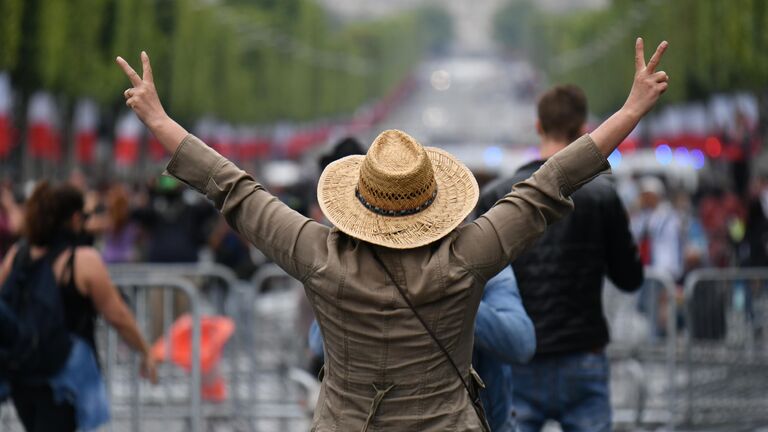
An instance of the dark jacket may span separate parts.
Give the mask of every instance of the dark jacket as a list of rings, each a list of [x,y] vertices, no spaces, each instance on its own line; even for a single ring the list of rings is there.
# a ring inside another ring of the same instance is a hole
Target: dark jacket
[[[602,286],[605,275],[620,289],[630,291],[638,289],[643,282],[643,269],[636,246],[629,229],[628,217],[609,176],[602,175],[594,179],[572,195],[576,210],[550,227],[536,243],[512,262],[526,310],[534,323],[537,341],[537,357],[548,355],[599,349],[607,345],[609,338],[608,328],[602,309]],[[513,185],[527,178],[543,165],[544,161],[534,161],[522,167],[512,177],[500,180],[488,186],[481,195],[478,205],[478,214],[482,214],[512,189]]]

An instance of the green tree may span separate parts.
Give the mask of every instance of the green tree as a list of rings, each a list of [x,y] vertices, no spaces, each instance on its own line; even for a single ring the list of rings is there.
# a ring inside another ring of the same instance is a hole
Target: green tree
[[[0,69],[5,70],[11,69],[15,67],[19,59],[19,50],[23,33],[21,32],[23,9],[24,11],[24,0],[0,0],[0,42]]]

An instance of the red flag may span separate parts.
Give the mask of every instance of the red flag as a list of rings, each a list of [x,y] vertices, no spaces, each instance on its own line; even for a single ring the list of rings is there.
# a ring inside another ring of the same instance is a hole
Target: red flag
[[[83,100],[76,105],[74,119],[75,133],[75,156],[77,161],[83,163],[92,163],[95,153],[95,146],[97,138],[98,108],[94,102],[87,100]]]
[[[134,165],[138,159],[140,138],[142,127],[140,122],[133,112],[127,112],[120,117],[117,123],[115,140],[114,153],[115,161],[118,166],[125,167]]]
[[[231,159],[235,157],[237,148],[236,147],[235,131],[229,124],[221,123],[215,127],[213,134],[213,140],[211,143],[211,147],[224,156]]]
[[[149,154],[152,160],[156,162],[165,159],[166,152],[164,148],[157,138],[153,134],[149,134],[148,147]]]
[[[0,159],[4,159],[8,157],[10,153],[12,146],[11,136],[12,136],[10,120],[7,116],[0,116]]]
[[[4,159],[8,157],[12,148],[12,138],[11,111],[12,105],[10,79],[8,73],[0,72],[0,159]]]
[[[268,155],[272,145],[269,139],[258,135],[258,130],[251,128],[246,128],[241,131],[238,141],[239,156],[242,161],[249,161],[260,157],[264,157]]]
[[[57,161],[61,159],[61,153],[60,140],[57,132],[55,126],[57,116],[56,107],[53,98],[49,93],[39,92],[33,95],[30,99],[28,111],[28,130],[27,139],[29,144],[30,154],[34,157]]]
[[[88,164],[93,162],[95,151],[95,147],[97,139],[97,134],[93,131],[82,131],[77,133],[75,137],[76,149],[76,158],[78,162]]]
[[[30,147],[30,152],[33,157],[50,160],[59,160],[61,155],[59,145],[59,141],[57,136],[50,124],[46,123],[37,122],[29,125],[27,137]]]

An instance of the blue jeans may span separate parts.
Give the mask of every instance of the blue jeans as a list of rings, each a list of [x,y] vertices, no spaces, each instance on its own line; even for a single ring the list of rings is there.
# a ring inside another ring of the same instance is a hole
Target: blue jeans
[[[596,353],[577,353],[539,359],[535,359],[526,365],[513,365],[514,401],[520,432],[539,432],[547,420],[557,421],[565,432],[611,432],[611,412],[609,386],[609,364],[605,355]]]

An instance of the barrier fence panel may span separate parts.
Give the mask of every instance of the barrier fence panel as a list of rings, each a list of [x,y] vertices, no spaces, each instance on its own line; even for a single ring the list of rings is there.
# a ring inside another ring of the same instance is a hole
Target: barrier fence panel
[[[686,280],[685,289],[685,306],[687,331],[684,361],[685,371],[685,420],[692,425],[726,425],[730,428],[739,425],[768,425],[768,328],[768,268],[749,269],[703,269],[692,272]]]
[[[181,264],[162,264],[143,263],[110,265],[110,272],[115,277],[146,274],[169,275],[182,278],[194,286],[200,302],[201,315],[209,322],[212,316],[222,316],[232,320],[234,327],[230,342],[225,344],[220,360],[215,370],[217,382],[204,386],[204,420],[207,425],[226,424],[242,430],[253,430],[248,420],[250,410],[255,401],[251,398],[249,375],[252,363],[249,356],[254,347],[248,343],[252,338],[254,327],[252,306],[254,296],[253,289],[242,284],[231,269],[217,264],[209,263]],[[163,299],[155,298],[153,304],[153,314],[164,317],[178,317],[186,308],[176,299]],[[159,336],[155,328],[152,335],[153,340]]]
[[[608,348],[608,355],[611,362],[611,391],[615,424],[628,427],[665,425],[670,432],[678,420],[677,383],[679,379],[676,365],[678,313],[677,308],[677,287],[673,280],[665,274],[646,268],[644,285],[637,293],[623,294],[614,289],[606,290],[604,295],[606,312],[611,333],[611,343]]]
[[[260,267],[251,280],[251,286],[256,294],[254,305],[256,328],[252,339],[253,349],[253,391],[257,393],[255,410],[257,427],[261,430],[287,431],[308,429],[315,403],[313,397],[319,384],[315,378],[304,371],[307,332],[312,319],[302,284],[291,277],[275,264],[265,264]]]
[[[309,381],[297,367],[301,356],[299,352],[305,345],[305,334],[296,329],[297,298],[304,299],[303,287],[274,264],[262,265],[250,283],[238,280],[230,269],[216,264],[198,264],[125,264],[109,266],[114,277],[156,274],[180,277],[193,284],[198,294],[201,313],[204,322],[212,315],[222,315],[231,319],[236,326],[231,341],[226,345],[216,372],[224,382],[226,396],[212,400],[206,395],[206,373],[203,374],[203,424],[209,429],[260,431],[306,430],[311,413],[308,409],[307,395],[313,391],[301,382]],[[176,318],[184,309],[184,305],[172,300],[154,299],[154,315]]]
[[[149,300],[151,294],[156,294],[170,304],[173,297],[184,298],[190,318],[190,331],[188,335],[188,370],[180,370],[172,364],[162,364],[158,370],[159,384],[153,385],[139,376],[139,356],[118,339],[117,332],[100,320],[97,324],[97,346],[99,350],[99,358],[110,404],[111,422],[103,428],[109,431],[161,431],[165,432],[182,431],[202,432],[201,373],[200,362],[201,342],[200,309],[195,287],[186,280],[154,274],[112,277],[124,299],[134,313],[140,330],[145,336],[149,334],[148,329],[156,323],[157,318],[148,313],[150,309]],[[10,432],[23,431],[10,404],[0,407],[0,430]],[[161,318],[159,325],[161,333],[165,334],[172,324],[171,313]]]
[[[208,264],[182,265],[135,264],[110,267],[111,274],[136,316],[141,329],[151,342],[164,335],[169,353],[180,340],[167,336],[182,313],[190,313],[189,361],[186,367],[175,362],[161,363],[158,387],[138,378],[139,359],[119,341],[116,333],[100,323],[98,334],[100,355],[111,400],[113,420],[107,430],[155,431],[224,430],[279,431],[307,430],[319,383],[302,370],[306,359],[306,336],[311,314],[301,284],[273,264],[264,264],[249,283],[239,282],[231,271],[223,267]],[[671,278],[647,269],[645,286],[636,295],[614,295],[616,304],[605,304],[613,337],[608,352],[612,368],[612,390],[617,428],[664,428],[665,432],[684,422],[686,430],[716,427],[724,430],[768,424],[768,283],[768,268],[760,269],[705,269],[692,272],[685,281],[683,296]],[[220,366],[215,372],[226,379],[230,396],[221,402],[203,398],[206,381],[217,377],[202,372],[203,325],[209,313],[230,316],[237,326],[232,342],[224,349]],[[21,430],[8,403],[0,410],[0,426],[3,431]]]
[[[201,373],[201,342],[200,307],[195,287],[184,279],[154,274],[139,275],[117,275],[112,278],[134,312],[140,330],[146,335],[153,326],[159,323],[162,334],[168,334],[173,324],[173,317],[170,313],[161,317],[151,314],[150,298],[156,297],[163,298],[166,304],[171,304],[174,297],[184,298],[191,321],[191,331],[188,335],[188,370],[183,370],[169,362],[161,364],[158,370],[159,384],[153,385],[139,377],[139,357],[118,340],[116,332],[102,323],[98,333],[104,377],[110,397],[112,420],[107,430],[130,430],[134,432],[153,430],[174,431],[172,430],[202,432]]]

